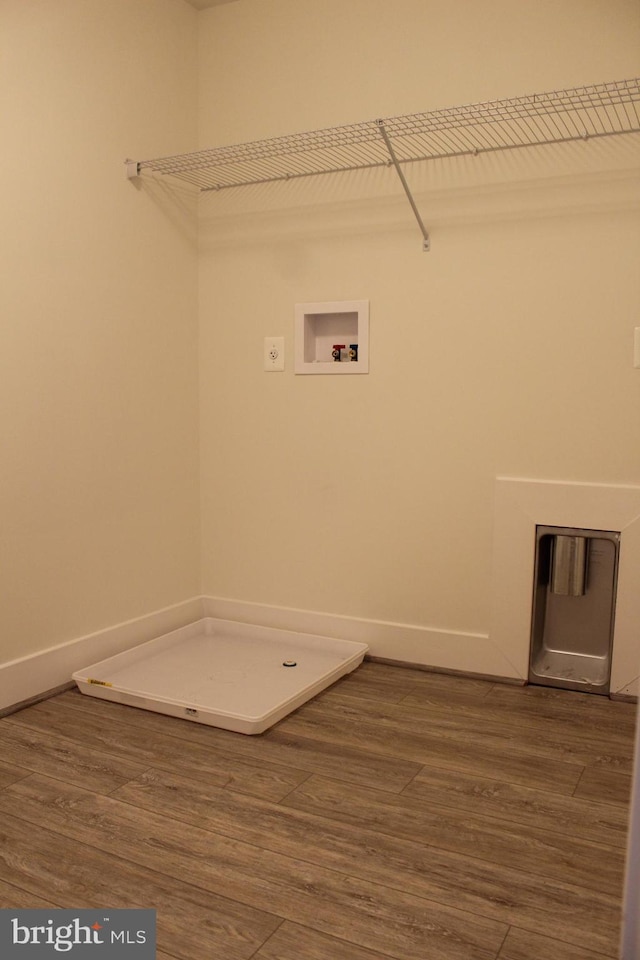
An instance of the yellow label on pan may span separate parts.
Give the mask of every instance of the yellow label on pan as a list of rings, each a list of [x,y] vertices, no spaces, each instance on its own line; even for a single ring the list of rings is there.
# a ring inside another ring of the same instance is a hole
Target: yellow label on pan
[[[87,681],[90,684],[99,685],[107,687],[112,687],[112,683],[92,678],[88,678]]]

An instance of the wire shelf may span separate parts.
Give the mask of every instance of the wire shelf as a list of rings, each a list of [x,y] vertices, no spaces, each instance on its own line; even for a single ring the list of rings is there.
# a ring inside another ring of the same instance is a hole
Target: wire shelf
[[[126,161],[135,176],[147,171],[153,174],[172,177],[195,186],[201,191],[210,191],[310,176],[420,161],[616,135],[640,131],[640,79],[636,78],[565,90],[531,95],[331,128],[140,162]]]

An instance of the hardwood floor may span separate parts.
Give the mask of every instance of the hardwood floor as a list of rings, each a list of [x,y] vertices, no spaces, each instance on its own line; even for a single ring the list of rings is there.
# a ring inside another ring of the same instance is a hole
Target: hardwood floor
[[[595,960],[617,955],[636,706],[552,688],[508,686],[368,662],[260,737],[249,737],[90,698],[70,690],[0,720],[0,907],[149,907],[157,909],[158,960]]]

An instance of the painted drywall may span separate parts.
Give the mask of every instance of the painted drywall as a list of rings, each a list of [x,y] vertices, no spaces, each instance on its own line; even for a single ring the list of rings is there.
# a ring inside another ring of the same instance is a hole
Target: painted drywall
[[[638,375],[629,362],[638,306],[637,143],[630,138],[416,167],[410,177],[434,240],[427,256],[392,170],[209,197],[202,203],[197,237],[193,196],[152,181],[126,182],[121,161],[191,150],[198,125],[203,146],[638,74],[638,4],[574,0],[514,6],[510,1],[448,5],[420,0],[301,3],[290,0],[241,0],[198,13],[182,0],[28,0],[7,0],[2,7],[3,206],[0,380],[2,550],[1,661],[25,657],[206,592],[221,604],[322,612],[325,617],[415,625],[410,656],[429,662],[429,635],[442,650],[458,630],[471,644],[489,629],[493,482],[496,474],[637,484]],[[294,303],[355,298],[371,303],[371,373],[360,378],[295,377],[292,372]],[[263,336],[285,335],[288,365],[283,375],[262,373]],[[202,421],[202,556],[199,552],[198,419]],[[196,310],[200,295],[200,408],[198,404]]]
[[[3,0],[0,12],[0,91],[2,124],[0,338],[0,528],[0,661],[9,661],[197,595],[199,583],[197,352],[196,315],[196,228],[191,200],[168,201],[163,189],[126,181],[123,160],[192,149],[196,133],[196,11],[180,0]]]
[[[632,484],[640,482],[640,373],[632,367],[633,329],[639,322],[638,139],[622,139],[463,159],[409,172],[432,237],[432,253],[422,253],[420,235],[391,170],[210,195],[201,206],[200,262],[203,587],[211,596],[353,617],[475,633],[489,631],[494,477],[499,476]],[[204,147],[314,129],[337,124],[635,76],[640,66],[640,9],[634,0],[519,4],[505,0],[448,4],[419,0],[301,3],[294,0],[244,0],[200,14],[200,145]],[[370,300],[370,374],[356,377],[306,377],[293,374],[294,304],[301,301]],[[286,372],[262,372],[262,338],[285,336]],[[433,663],[428,645],[414,658]]]

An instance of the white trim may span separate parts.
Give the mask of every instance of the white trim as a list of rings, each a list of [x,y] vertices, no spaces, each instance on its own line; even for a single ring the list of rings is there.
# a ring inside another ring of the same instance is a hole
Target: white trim
[[[0,711],[43,696],[69,682],[73,673],[89,664],[98,662],[146,641],[207,617],[366,643],[371,656],[398,662],[495,678],[519,678],[509,659],[486,634],[447,630],[417,625],[371,620],[203,595],[146,615],[0,665]]]
[[[513,494],[523,488],[501,478],[497,485],[501,508],[496,510],[496,558],[493,571],[513,602],[495,607],[492,634],[451,630],[428,626],[366,619],[210,596],[195,597],[140,617],[0,665],[0,711],[33,699],[69,682],[73,672],[205,617],[367,643],[370,657],[470,675],[525,682],[527,669],[532,572],[510,562],[508,554],[513,545],[514,523],[528,544],[532,521]],[[640,488],[611,488],[626,491],[626,508],[602,524],[573,513],[565,525],[624,529],[623,555],[632,562],[620,567],[616,632],[611,688],[614,693],[638,695],[638,632],[636,572],[640,565],[632,560],[640,555]],[[536,522],[552,525],[560,523],[553,513]],[[589,493],[590,485],[572,485]],[[524,485],[533,481],[515,481]]]
[[[38,697],[70,681],[73,672],[88,664],[96,662],[148,640],[183,626],[203,616],[203,598],[196,597],[146,615],[0,665],[0,711]]]
[[[236,621],[367,643],[370,656],[441,669],[500,678],[517,678],[518,674],[509,660],[486,634],[448,630],[425,626],[364,619],[215,597],[204,597],[206,616]]]

